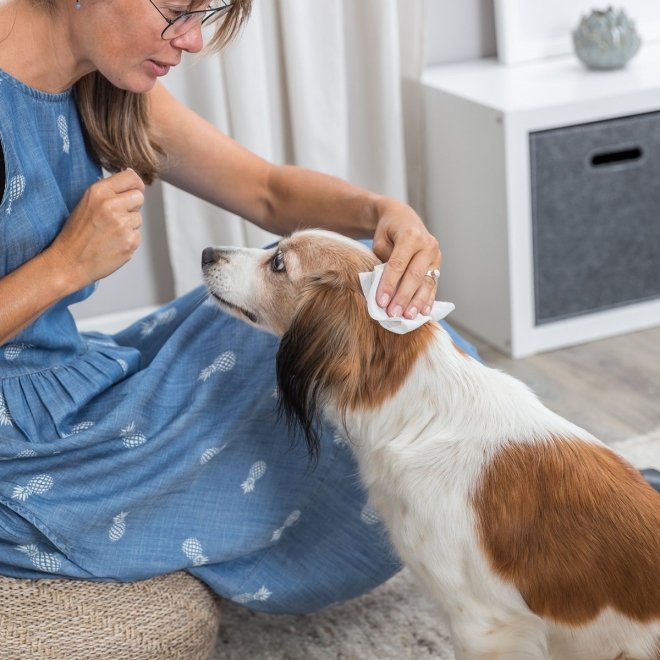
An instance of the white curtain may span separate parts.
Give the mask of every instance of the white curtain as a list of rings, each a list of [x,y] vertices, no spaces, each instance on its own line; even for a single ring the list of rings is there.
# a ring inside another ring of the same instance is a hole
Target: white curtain
[[[295,164],[338,176],[360,186],[401,199],[409,199],[405,156],[415,152],[418,104],[402,99],[403,77],[419,78],[423,59],[423,0],[255,0],[252,16],[236,42],[219,55],[188,58],[163,81],[174,94],[249,149],[272,162]],[[262,246],[278,238],[231,214],[207,204],[168,185],[163,185],[163,202],[170,256],[177,295],[200,283],[199,257],[203,248],[209,245],[239,245]],[[404,123],[404,109],[413,115]]]

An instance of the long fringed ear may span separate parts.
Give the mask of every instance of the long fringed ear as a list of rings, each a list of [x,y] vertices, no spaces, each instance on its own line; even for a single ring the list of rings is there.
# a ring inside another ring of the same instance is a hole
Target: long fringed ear
[[[426,324],[408,335],[399,335],[389,332],[369,317],[366,301],[359,286],[358,265],[309,277],[301,293],[294,319],[281,341],[276,361],[280,408],[292,428],[302,430],[312,459],[316,462],[320,450],[319,429],[323,410],[330,407],[344,423],[349,410],[371,410],[381,406],[401,388],[419,358],[427,349],[435,334],[435,324]]]
[[[301,301],[291,326],[282,338],[276,358],[276,366],[280,407],[291,428],[297,427],[303,432],[311,458],[315,463],[318,459],[320,445],[319,430],[323,407],[326,403],[329,385],[350,380],[345,372],[345,364],[354,362],[356,349],[351,346],[351,317],[366,307],[353,300],[358,288],[348,284],[339,272],[328,272],[321,275],[310,277],[301,296]]]
[[[311,373],[301,365],[297,357],[296,345],[299,334],[298,330],[294,329],[283,336],[276,358],[276,364],[280,412],[286,419],[290,430],[294,438],[300,430],[304,435],[310,458],[315,465],[318,461],[320,446],[319,428],[320,422],[319,386],[312,384]]]

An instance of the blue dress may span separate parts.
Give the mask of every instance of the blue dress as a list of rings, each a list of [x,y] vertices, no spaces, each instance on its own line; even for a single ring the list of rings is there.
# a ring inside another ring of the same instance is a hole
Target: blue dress
[[[337,431],[326,428],[318,466],[312,470],[302,443],[294,444],[283,421],[278,420],[274,360],[278,340],[224,314],[206,301],[203,288],[191,292],[118,334],[79,333],[68,307],[93,293],[93,284],[55,305],[0,349],[0,574],[23,578],[56,577],[129,582],[185,568],[221,595],[256,610],[284,613],[305,613],[354,597],[383,582],[399,568],[377,516],[367,507],[351,452]],[[88,186],[102,175],[99,166],[87,150],[71,93],[52,94],[36,91],[0,70],[0,130],[5,162],[5,190],[0,206],[0,278],[43,251],[51,243]]]

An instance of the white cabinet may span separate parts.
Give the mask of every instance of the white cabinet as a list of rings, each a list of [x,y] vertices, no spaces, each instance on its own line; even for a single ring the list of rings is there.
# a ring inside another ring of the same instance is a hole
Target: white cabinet
[[[518,357],[660,324],[660,145],[660,93],[660,44],[646,44],[626,69],[606,72],[587,71],[572,55],[513,67],[486,60],[429,68],[423,76],[426,132],[426,223],[438,238],[444,252],[439,297],[456,303],[456,309],[450,319],[499,349]],[[544,162],[536,163],[530,145],[552,143],[555,133],[562,149],[540,152],[539,158],[559,158],[571,148],[571,130],[594,141],[593,147],[575,145],[585,154],[570,154],[561,177],[562,163],[553,162],[549,181],[533,177],[533,167],[542,167]],[[644,262],[629,254],[631,269],[604,257],[634,234]],[[561,201],[555,213],[575,213],[575,233],[566,230],[567,223],[540,228],[540,223],[552,222],[552,194]],[[566,250],[566,265],[563,285],[552,269],[552,252],[563,239]],[[607,220],[613,231],[590,232],[591,215],[603,208],[611,209]],[[626,212],[633,204],[642,205],[644,220],[640,225],[626,227]],[[613,281],[627,280],[622,293],[609,295]],[[566,286],[566,277],[575,276],[575,302]],[[594,268],[582,268],[584,259],[593,259]],[[599,206],[589,206],[588,199],[601,199]],[[553,294],[562,298],[556,306],[551,303]],[[569,195],[581,191],[574,205]]]

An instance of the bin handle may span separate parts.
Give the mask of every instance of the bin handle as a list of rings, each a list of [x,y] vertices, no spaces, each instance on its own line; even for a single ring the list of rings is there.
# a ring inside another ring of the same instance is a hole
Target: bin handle
[[[619,149],[612,151],[599,152],[592,155],[591,160],[591,165],[596,168],[614,165],[626,164],[641,160],[644,150],[640,147],[628,147],[630,148]]]

